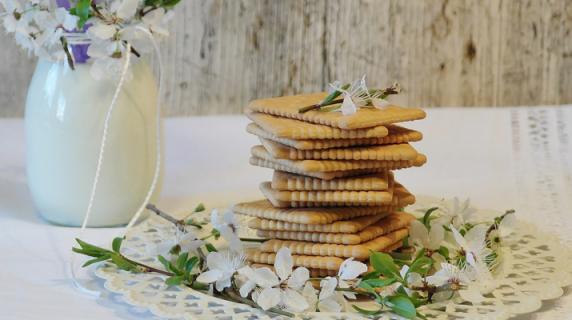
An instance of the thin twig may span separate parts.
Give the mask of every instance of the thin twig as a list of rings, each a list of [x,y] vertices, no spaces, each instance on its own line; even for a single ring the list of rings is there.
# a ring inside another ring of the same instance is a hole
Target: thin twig
[[[300,111],[297,112],[301,113],[305,113],[312,110],[318,110],[325,106],[337,104],[343,102],[343,99],[336,99],[338,100],[333,100],[329,102],[316,104],[304,107],[298,110]]]
[[[268,239],[251,238],[240,238],[241,241],[248,242],[256,242],[261,243],[267,241]]]
[[[147,209],[153,212],[162,218],[172,223],[180,230],[184,232],[185,232],[185,225],[186,227],[185,221],[181,219],[177,219],[161,210],[156,207],[155,205],[151,204],[147,204],[146,209]]]

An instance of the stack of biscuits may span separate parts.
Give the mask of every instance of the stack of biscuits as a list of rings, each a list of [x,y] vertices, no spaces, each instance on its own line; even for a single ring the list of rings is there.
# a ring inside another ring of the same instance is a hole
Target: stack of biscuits
[[[362,261],[367,260],[371,251],[388,252],[399,248],[408,234],[408,227],[414,216],[404,212],[403,208],[415,202],[415,197],[403,186],[394,179],[394,170],[422,166],[426,161],[426,157],[415,150],[409,143],[423,139],[421,133],[395,124],[400,122],[423,119],[426,113],[421,109],[389,106],[382,109],[362,108],[352,115],[316,110],[300,113],[299,108],[317,104],[325,98],[325,93],[263,99],[251,102],[245,112],[252,121],[247,128],[248,132],[259,137],[261,144],[251,148],[251,165],[274,169],[272,181],[263,182],[260,186],[261,191],[266,199],[234,205],[234,212],[253,217],[249,222],[249,227],[257,230],[258,236],[268,239],[258,248],[246,251],[247,259],[257,266],[272,266],[277,251],[284,246],[291,250],[295,265],[309,268],[315,277],[336,274],[342,262],[351,257]]]

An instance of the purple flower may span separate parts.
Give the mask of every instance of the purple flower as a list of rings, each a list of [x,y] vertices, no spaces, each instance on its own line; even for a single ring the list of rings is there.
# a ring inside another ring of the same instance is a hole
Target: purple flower
[[[87,52],[89,45],[90,44],[74,44],[76,45],[71,45],[71,51],[74,57],[76,63],[86,63],[89,58]],[[69,0],[56,0],[57,5],[58,7],[62,7],[69,10],[71,5]],[[81,30],[81,32],[85,32],[87,30],[88,26],[84,26],[83,30]],[[71,31],[77,32],[79,30],[75,29]]]

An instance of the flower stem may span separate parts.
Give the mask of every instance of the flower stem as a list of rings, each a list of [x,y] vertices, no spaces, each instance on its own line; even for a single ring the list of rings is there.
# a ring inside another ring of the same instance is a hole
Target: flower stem
[[[159,209],[154,205],[149,203],[148,205],[147,203],[146,209],[150,210],[156,214],[160,217],[172,223],[180,230],[184,232],[185,232],[185,221],[181,219],[177,219]]]
[[[268,240],[268,239],[249,238],[240,238],[241,241],[248,242],[255,242],[262,243]]]

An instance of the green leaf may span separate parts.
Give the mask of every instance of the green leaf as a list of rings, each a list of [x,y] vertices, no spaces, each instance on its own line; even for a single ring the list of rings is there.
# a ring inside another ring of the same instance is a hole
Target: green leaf
[[[365,283],[366,284],[370,286],[375,288],[384,287],[392,284],[398,281],[394,278],[378,279],[380,278],[376,279],[371,279],[363,280],[360,282],[360,286]]]
[[[208,252],[218,252],[218,251],[215,246],[208,242],[207,241],[206,245],[205,245]]]
[[[196,222],[192,219],[188,219],[185,223],[187,225],[193,226],[199,229],[202,229],[203,227],[200,223]]]
[[[168,270],[169,269],[169,265],[170,263],[166,258],[161,255],[159,255],[158,258],[159,262]]]
[[[177,268],[180,269],[184,269],[187,261],[188,259],[188,252],[185,252],[180,255],[179,256],[176,262]]]
[[[121,248],[122,242],[124,238],[122,237],[117,237],[113,239],[112,243],[112,247],[113,251],[119,253]]]
[[[192,272],[193,268],[196,266],[200,259],[196,256],[193,256],[187,261],[185,267],[185,271],[189,273]]]
[[[374,287],[367,282],[365,281],[361,281],[358,286],[360,288],[364,289],[368,292],[371,293],[375,293],[375,291]]]
[[[106,253],[97,252],[93,252],[83,249],[74,247],[72,250],[73,252],[89,256],[94,257],[99,257],[105,254]]]
[[[365,315],[372,316],[379,314],[383,311],[382,310],[381,308],[377,310],[369,310],[361,308],[356,305],[352,305],[353,308],[361,314]]]
[[[370,279],[379,278],[381,274],[378,272],[374,271],[366,273],[362,277],[361,275],[362,280]]]
[[[375,271],[379,272],[386,277],[393,278],[402,279],[399,270],[392,257],[388,254],[380,252],[372,252],[370,255],[370,263],[373,267]]]
[[[93,259],[86,261],[82,266],[82,267],[86,267],[92,264],[103,261],[107,260],[111,257],[108,255],[103,255],[103,256]]]
[[[132,263],[128,261],[123,257],[117,253],[113,253],[110,257],[113,263],[119,268],[126,271],[134,271],[138,268],[135,267],[137,266]]]
[[[163,3],[162,7],[166,9],[171,9],[177,5],[181,0],[164,0]]]
[[[424,215],[421,222],[429,229],[430,227],[430,218],[431,214],[437,210],[438,210],[438,207],[433,207],[429,209],[428,209]]]
[[[196,213],[198,212],[201,212],[205,210],[205,207],[203,203],[200,203],[200,204],[196,206],[196,208],[192,211]]]
[[[165,282],[168,286],[176,286],[181,284],[183,280],[183,277],[181,276],[173,276],[166,279]]]
[[[78,0],[76,5],[73,11],[73,14],[79,17],[77,25],[78,29],[82,29],[85,25],[85,24],[90,17],[91,4],[91,0]],[[70,13],[72,12],[70,9]]]
[[[385,305],[390,308],[396,314],[409,319],[413,319],[417,315],[415,305],[409,300],[411,299],[401,295],[389,297]]]
[[[436,251],[446,259],[448,260],[449,258],[449,251],[447,247],[442,246]]]
[[[217,229],[213,229],[212,228],[211,233],[214,237],[216,241],[217,240],[219,239],[221,235],[219,231]]]
[[[417,273],[421,275],[426,275],[429,271],[431,268],[433,264],[433,260],[431,258],[424,256],[420,256],[422,257],[417,258],[411,265],[407,273],[409,273],[408,274],[412,272]]]

